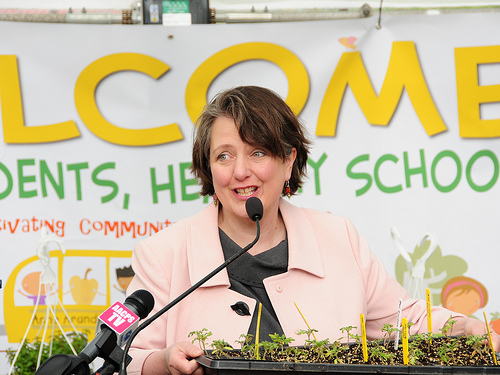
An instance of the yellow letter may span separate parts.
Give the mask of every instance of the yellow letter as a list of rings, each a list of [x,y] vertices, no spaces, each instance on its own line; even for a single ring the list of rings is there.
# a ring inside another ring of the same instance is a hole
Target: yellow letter
[[[478,79],[478,64],[500,63],[500,46],[485,46],[483,47],[456,48],[455,53],[457,92],[458,113],[459,121],[459,133],[462,138],[487,138],[500,137],[500,119],[482,120],[480,114],[480,103],[487,103],[500,102],[500,85],[496,85],[480,86]]]
[[[49,125],[39,126],[25,126],[24,121],[21,91],[19,80],[19,75],[16,55],[4,55],[0,57],[0,92],[2,93],[1,102],[1,107],[3,126],[4,142],[13,144],[22,143],[43,143],[59,141],[78,137],[81,136],[73,120]]]
[[[191,120],[195,123],[198,117],[207,103],[207,94],[209,87],[215,78],[221,73],[230,67],[241,62],[252,60],[265,60],[274,63],[282,69],[286,75],[289,86],[289,90],[286,102],[296,114],[299,114],[305,105],[309,92],[309,80],[307,72],[303,64],[295,55],[285,48],[275,44],[260,42],[254,42],[250,43],[245,43],[229,47],[217,53],[202,63],[192,75],[187,85],[185,96],[186,107]]]
[[[75,85],[75,104],[82,120],[90,131],[102,139],[115,144],[130,146],[145,146],[163,144],[183,139],[182,133],[176,123],[159,127],[144,129],[125,129],[110,123],[102,116],[97,106],[95,95],[96,88],[103,79],[113,73],[130,70],[145,73],[156,80],[169,70],[168,66],[159,60],[146,55],[134,53],[120,53],[103,57],[95,61],[82,71]]]
[[[384,82],[379,97],[374,91],[359,52],[351,52],[343,54],[331,79],[324,97],[320,110],[316,132],[317,136],[335,136],[339,111],[346,87],[350,86],[365,116],[370,124],[386,126],[392,117],[400,100],[404,87],[406,89],[419,118],[428,135],[434,135],[447,129],[433,101],[420,66],[417,53],[413,42],[394,42],[389,64]]]

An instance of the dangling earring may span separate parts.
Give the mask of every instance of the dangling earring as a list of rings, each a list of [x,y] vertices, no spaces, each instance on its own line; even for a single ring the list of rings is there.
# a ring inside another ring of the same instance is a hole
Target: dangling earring
[[[291,196],[290,190],[290,187],[289,180],[288,180],[286,181],[285,182],[285,188],[286,194],[288,198],[289,200]]]
[[[216,194],[214,194],[213,197],[213,202],[216,207],[218,204],[218,199]]]

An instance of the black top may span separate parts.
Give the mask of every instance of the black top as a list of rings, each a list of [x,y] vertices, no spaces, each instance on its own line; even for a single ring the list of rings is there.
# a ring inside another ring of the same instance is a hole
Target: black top
[[[231,285],[229,288],[248,297],[254,298],[257,302],[250,326],[247,333],[256,336],[256,331],[258,314],[259,302],[262,303],[262,307],[260,325],[260,341],[273,341],[268,335],[277,333],[282,336],[284,333],[263,284],[263,279],[286,272],[288,267],[288,243],[286,238],[273,248],[254,256],[247,252],[227,267],[229,277]],[[242,249],[219,228],[219,234],[224,256],[226,260]]]

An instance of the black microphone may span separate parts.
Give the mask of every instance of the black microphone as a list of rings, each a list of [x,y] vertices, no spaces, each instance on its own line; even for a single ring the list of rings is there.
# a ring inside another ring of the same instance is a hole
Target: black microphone
[[[103,369],[108,373],[112,373],[117,371],[123,358],[123,350],[119,347],[127,338],[131,336],[135,327],[138,323],[139,319],[145,319],[154,307],[154,299],[151,293],[146,290],[137,290],[128,297],[123,304],[118,301],[100,315],[96,335],[92,341],[76,356],[63,354],[58,354],[51,357],[42,364],[34,375],[90,375],[89,365],[95,358],[99,357],[105,360],[104,365],[96,372],[104,375]],[[125,356],[127,363],[131,361],[130,356]],[[117,323],[121,324],[116,324],[108,323],[107,321]],[[114,317],[110,320],[106,317]]]
[[[102,344],[109,345],[108,350],[116,346],[120,347],[124,345],[138,324],[139,320],[146,318],[152,310],[155,304],[154,298],[150,292],[146,290],[137,290],[125,299],[125,303],[116,302],[102,313],[99,318],[96,330],[96,336],[79,354],[80,357],[87,356],[90,363],[104,351],[106,354],[106,348],[102,348]],[[112,338],[108,343],[108,337]]]
[[[251,197],[246,201],[245,206],[248,215],[252,221],[254,221],[262,219],[263,213],[263,207],[262,203],[260,199],[256,197]]]
[[[127,360],[127,356],[132,342],[138,333],[147,327],[155,320],[166,312],[218,273],[254,246],[260,237],[260,221],[263,215],[263,205],[259,198],[255,197],[250,197],[245,203],[247,214],[251,220],[256,222],[257,232],[255,239],[249,244],[231,257],[218,267],[183,293],[148,319],[143,322],[132,334],[125,346],[123,352],[123,357],[121,362],[119,375],[127,375],[126,366],[128,365]]]

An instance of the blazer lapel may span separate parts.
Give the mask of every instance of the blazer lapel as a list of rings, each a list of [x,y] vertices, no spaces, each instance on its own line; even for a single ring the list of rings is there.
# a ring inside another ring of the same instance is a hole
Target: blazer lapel
[[[325,273],[319,246],[315,233],[310,221],[307,218],[307,214],[306,210],[297,207],[282,199],[280,200],[280,211],[286,227],[288,239],[289,253],[289,269],[299,269],[307,272],[319,277],[324,277]]]
[[[218,225],[218,207],[211,204],[187,220],[186,230],[187,252],[191,285],[192,286],[218,267],[225,261],[219,238]],[[220,286],[221,285],[230,286],[230,282],[225,268],[202,285],[202,287]]]

